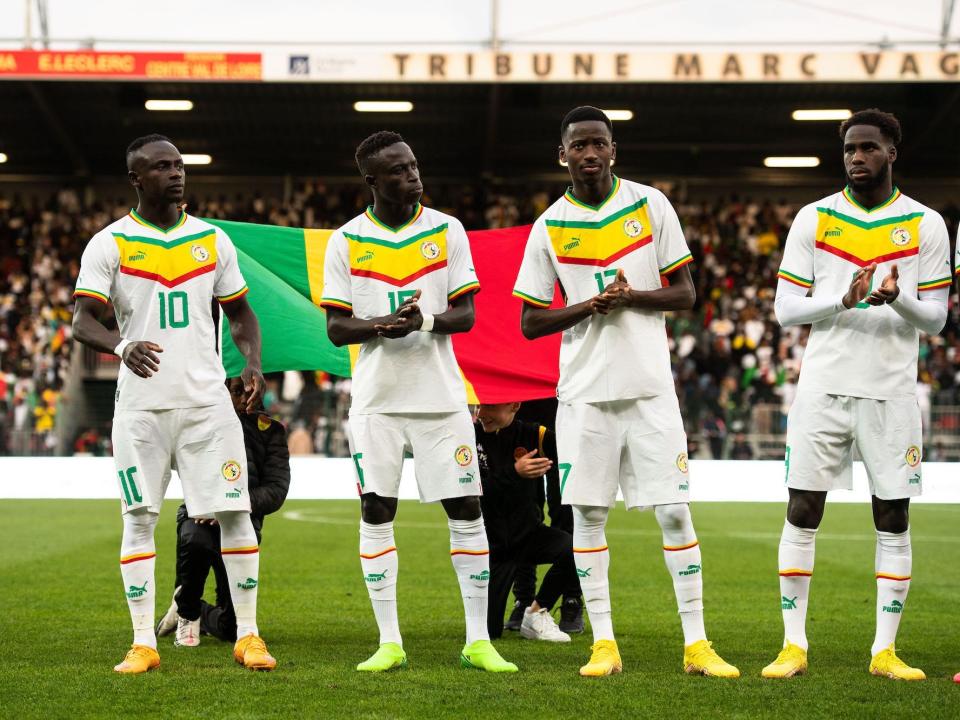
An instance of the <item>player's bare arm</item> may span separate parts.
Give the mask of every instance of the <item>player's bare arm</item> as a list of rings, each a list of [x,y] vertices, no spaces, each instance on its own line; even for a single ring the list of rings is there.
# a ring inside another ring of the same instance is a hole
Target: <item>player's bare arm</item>
[[[857,271],[854,275],[849,288],[842,300],[844,306],[848,309],[852,308],[865,299],[870,292],[870,288],[873,276],[877,267],[876,263],[872,263]]]
[[[524,337],[531,340],[564,331],[600,311],[599,307],[605,307],[604,302],[600,300],[601,295],[598,295],[588,300],[574,305],[556,309],[535,307],[525,303],[522,310],[521,321],[521,329]]]
[[[634,290],[622,270],[618,270],[616,278],[605,290],[601,297],[606,299],[610,309],[623,306],[656,311],[681,310],[692,309],[696,299],[696,291],[689,268],[685,266],[677,270],[671,277],[671,282],[669,286],[647,291]]]
[[[265,383],[261,369],[261,338],[258,320],[245,296],[221,305],[230,323],[231,337],[246,361],[246,366],[240,375],[244,385],[246,413],[256,412],[264,393]]]
[[[389,315],[365,319],[355,317],[350,312],[331,307],[325,307],[327,322],[327,335],[331,342],[338,347],[366,342],[379,336],[376,326],[381,325],[395,324],[398,320],[396,312]]]
[[[102,317],[108,306],[96,299],[77,296],[72,326],[74,338],[86,345],[101,352],[112,354],[123,339],[117,330],[110,330],[103,323]],[[150,341],[132,341],[122,350],[122,362],[137,375],[144,378],[149,378],[158,370],[159,362],[158,354],[163,352],[162,347]]]

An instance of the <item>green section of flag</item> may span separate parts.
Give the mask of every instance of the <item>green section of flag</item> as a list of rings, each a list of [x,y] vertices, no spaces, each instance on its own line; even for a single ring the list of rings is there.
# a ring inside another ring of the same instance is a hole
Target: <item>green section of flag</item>
[[[303,229],[297,228],[263,225],[217,220],[207,220],[223,229],[229,236],[236,248],[250,256],[308,300],[311,296],[307,268],[306,249]]]
[[[262,367],[264,372],[291,370],[322,370],[340,376],[351,376],[348,349],[334,347],[327,337],[325,313],[311,302],[303,231],[298,229],[218,221],[211,221],[226,230],[237,249],[239,266],[249,289],[247,299],[259,319],[262,341]],[[245,360],[233,342],[229,330],[229,322],[224,318],[222,339],[223,345],[223,363],[228,377],[239,375],[245,365]]]

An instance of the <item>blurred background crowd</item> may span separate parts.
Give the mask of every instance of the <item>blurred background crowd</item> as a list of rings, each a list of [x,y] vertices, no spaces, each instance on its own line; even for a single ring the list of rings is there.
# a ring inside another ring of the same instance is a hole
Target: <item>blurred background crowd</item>
[[[673,197],[695,260],[692,270],[699,294],[695,309],[668,317],[677,390],[691,442],[691,456],[707,458],[782,458],[786,413],[792,401],[808,328],[780,329],[773,312],[776,276],[787,231],[799,204],[779,199],[730,196],[695,202]],[[66,189],[45,197],[26,198],[0,191],[0,454],[53,454],[57,449],[57,416],[71,399],[62,395],[74,347],[70,341],[71,297],[83,247],[93,234],[129,210],[129,200]],[[345,424],[351,380],[317,372],[289,372],[269,375],[265,409],[288,424],[291,453],[347,456]],[[336,185],[307,181],[293,189],[286,201],[258,195],[189,197],[189,211],[197,216],[300,227],[337,227],[367,206],[367,194],[356,184]],[[960,459],[960,448],[949,443],[960,424],[960,374],[958,362],[960,315],[953,297],[947,326],[940,336],[921,339],[918,390],[927,439],[926,460]],[[441,184],[423,202],[459,217],[467,229],[499,228],[532,222],[564,189],[564,185],[487,189]],[[78,454],[110,454],[110,427],[106,420],[98,426],[75,428],[65,450]],[[955,242],[960,207],[940,207]]]

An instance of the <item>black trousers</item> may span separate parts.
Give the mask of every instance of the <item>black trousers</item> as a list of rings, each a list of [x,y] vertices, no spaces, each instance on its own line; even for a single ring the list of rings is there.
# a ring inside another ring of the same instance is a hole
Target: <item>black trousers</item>
[[[525,606],[529,606],[535,597],[536,589],[536,565],[529,564],[517,567],[513,588],[513,592],[515,599]],[[547,492],[549,508],[552,520],[551,527],[560,529],[572,535],[573,529],[572,507],[560,505],[559,489],[548,485]],[[564,598],[579,597],[579,595],[570,595],[564,592]]]
[[[490,565],[490,580],[488,588],[488,631],[492,639],[502,636],[506,605],[519,568],[548,564],[552,565],[545,575],[538,593],[533,597],[541,607],[551,609],[561,595],[577,598],[581,593],[573,555],[572,535],[556,528],[540,524],[526,539],[522,546],[507,552],[500,552],[491,548]]]
[[[220,551],[220,532],[218,526],[202,525],[189,518],[177,521],[177,556],[175,585],[181,588],[177,598],[178,614],[185,619],[193,621],[199,619],[201,632],[232,643],[236,640],[237,624],[230,593],[229,582]],[[212,605],[203,599],[204,587],[211,570],[214,574],[216,585],[216,604]],[[257,536],[259,544],[260,536],[258,531]]]

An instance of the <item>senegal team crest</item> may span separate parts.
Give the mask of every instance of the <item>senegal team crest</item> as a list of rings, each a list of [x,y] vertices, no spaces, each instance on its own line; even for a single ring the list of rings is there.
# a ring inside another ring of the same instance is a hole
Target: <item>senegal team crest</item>
[[[905,460],[910,467],[916,467],[920,463],[921,455],[920,449],[916,446],[910,446],[905,454]]]
[[[687,453],[682,453],[677,456],[676,463],[677,468],[683,473],[686,474],[688,471],[688,458]]]
[[[191,247],[191,253],[194,259],[198,262],[204,262],[208,260],[210,256],[209,251],[202,245],[196,244]]]
[[[643,232],[643,225],[635,218],[629,218],[623,223],[623,228],[626,235],[632,238],[638,237]]]
[[[893,244],[899,247],[907,245],[911,240],[911,233],[905,228],[897,225],[891,232],[891,240]]]
[[[239,478],[242,472],[241,467],[238,462],[231,460],[223,464],[221,470],[222,477],[229,482],[234,482]]]
[[[463,445],[456,448],[454,456],[457,463],[462,467],[466,467],[471,463],[473,454],[469,446]]]
[[[421,253],[426,260],[432,260],[438,257],[440,253],[440,248],[435,242],[428,240],[422,243],[420,247]]]

